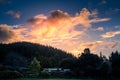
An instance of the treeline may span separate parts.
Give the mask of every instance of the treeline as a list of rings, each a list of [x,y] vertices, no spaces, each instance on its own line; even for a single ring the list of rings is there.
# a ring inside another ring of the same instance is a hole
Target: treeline
[[[99,56],[96,54],[91,53],[89,49],[90,48],[88,48],[84,49],[84,52],[82,53],[81,54],[77,59],[65,59],[61,62],[61,66],[64,68],[69,68],[74,72],[74,76],[80,78],[105,78],[103,79],[107,78],[111,79],[116,78],[120,78],[120,53],[118,51],[114,52],[112,52],[110,56],[108,57],[110,58],[106,58],[106,56],[102,55],[102,54],[101,52]]]
[[[112,52],[108,59],[106,56],[102,55],[102,53],[101,52],[99,56],[96,54],[94,54],[90,52],[89,48],[84,49],[83,53],[80,54],[78,58],[75,57],[71,54],[66,52],[59,49],[48,46],[46,46],[34,43],[24,42],[15,42],[17,43],[5,44],[0,44],[0,74],[3,74],[2,71],[4,72],[7,68],[7,73],[11,74],[16,73],[21,75],[24,74],[24,70],[23,72],[18,69],[18,68],[22,67],[23,68],[29,68],[29,66],[31,63],[31,61],[34,62],[37,62],[37,65],[40,66],[40,71],[39,76],[43,76],[48,77],[48,73],[50,77],[50,75],[53,75],[53,73],[49,73],[45,72],[41,73],[41,72],[43,68],[57,68],[70,69],[70,71],[66,72],[63,73],[59,72],[54,73],[55,76],[66,78],[66,77],[69,78],[119,78],[120,76],[120,54],[118,51],[114,52]],[[32,70],[35,70],[39,72],[38,70],[34,69],[34,67],[38,67],[33,64],[32,65]],[[13,68],[14,71],[15,69],[15,72],[10,72],[12,69],[9,68]],[[10,70],[10,71],[8,71],[8,67]],[[34,60],[34,61],[31,60],[35,59]],[[39,70],[39,67],[38,68]],[[17,71],[19,72],[16,72]],[[21,73],[23,74],[20,74]]]

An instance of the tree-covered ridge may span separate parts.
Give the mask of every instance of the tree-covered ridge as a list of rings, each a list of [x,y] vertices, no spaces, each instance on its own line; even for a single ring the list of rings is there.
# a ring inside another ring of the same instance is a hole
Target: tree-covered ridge
[[[23,59],[20,61],[23,62],[26,60],[28,63],[34,56],[35,57],[39,60],[41,61],[42,68],[43,67],[57,67],[59,62],[61,61],[61,59],[69,57],[72,58],[74,58],[74,56],[69,53],[66,52],[56,48],[54,48],[50,46],[46,46],[34,43],[26,42],[14,42],[16,43],[4,44],[0,44],[0,63],[8,64],[7,62],[9,61],[10,64],[10,61],[6,59],[10,59],[11,56],[12,58],[17,60],[18,59],[19,59],[18,62],[20,59],[19,58],[20,57],[26,59],[23,61],[22,61]],[[13,63],[12,61],[11,63],[15,65],[14,61]],[[17,65],[17,62],[16,63]]]

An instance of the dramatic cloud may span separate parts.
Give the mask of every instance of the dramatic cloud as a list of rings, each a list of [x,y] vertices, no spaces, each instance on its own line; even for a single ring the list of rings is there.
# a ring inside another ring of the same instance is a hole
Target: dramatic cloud
[[[49,17],[49,19],[52,19],[50,20],[55,19],[65,19],[70,17],[69,14],[60,10],[58,10],[51,12],[51,15]]]
[[[100,18],[97,16],[98,12],[99,11],[95,10],[91,12],[89,11],[85,8],[83,8],[80,12],[80,14],[77,13],[75,17],[73,19],[73,24],[74,22],[77,26],[79,24],[83,26],[88,28],[91,27],[91,23],[96,23],[101,22],[108,21],[111,19],[109,18]]]
[[[7,12],[5,13],[12,16],[15,18],[20,18],[21,17],[21,13],[19,12],[17,12],[10,10]]]
[[[106,38],[110,38],[115,37],[115,36],[120,34],[120,31],[111,31],[109,32],[104,33],[106,34],[101,35],[101,37]]]
[[[88,33],[89,31],[92,27],[92,23],[95,23],[102,22],[110,20],[110,18],[99,18],[97,14],[98,14],[98,11],[96,10],[94,10],[90,12],[88,9],[84,8],[79,12],[81,13],[77,13],[73,16],[72,16],[66,12],[60,10],[52,11],[50,15],[47,16],[43,14],[39,14],[34,16],[31,18],[27,20],[27,25],[22,26],[18,25],[10,26],[11,27],[10,29],[14,34],[11,39],[13,40],[10,42],[17,41],[27,41],[34,42],[46,45],[51,45],[51,46],[59,48],[73,53],[77,56],[79,54],[78,52],[83,50],[84,47],[88,47],[82,44],[83,43],[90,41],[86,39],[89,37],[91,37],[92,36]],[[101,27],[99,27],[94,30],[98,30],[100,31],[105,30]],[[9,14],[14,14],[14,12],[10,11]]]
[[[5,25],[0,25],[0,42],[4,42],[8,41],[13,38],[14,34],[14,33],[10,28],[10,27],[4,24]]]
[[[7,43],[17,41],[21,41],[25,40],[25,39],[24,35],[25,37],[27,32],[26,28],[23,27],[19,25],[11,26],[10,26],[6,24],[0,24],[0,42],[5,43]]]
[[[76,13],[76,15],[75,16],[71,16],[66,12],[61,11],[61,10],[54,11],[49,15],[51,16],[46,16],[42,14],[39,14],[32,18],[27,21],[28,24],[32,27],[30,33],[30,35],[36,37],[34,38],[38,38],[39,36],[39,40],[43,39],[44,38],[55,38],[53,37],[63,39],[67,37],[68,37],[68,38],[72,36],[73,37],[78,35],[85,34],[85,30],[91,27],[91,23],[96,23],[111,20],[108,18],[98,18],[97,16],[98,12],[96,10],[92,12],[90,12],[85,8],[84,8],[79,12],[81,13]],[[78,27],[82,27],[81,28],[80,30],[75,30],[77,26]]]
[[[29,37],[31,41],[36,42],[42,43],[44,44],[51,45],[58,48],[74,53],[76,56],[78,53],[78,51],[81,51],[80,46],[80,45],[83,41],[87,41],[85,39],[85,37],[90,37],[90,34],[87,34],[87,31],[92,27],[92,23],[95,23],[102,22],[110,20],[110,18],[99,18],[97,14],[98,14],[98,12],[97,10],[89,11],[85,8],[84,8],[79,12],[81,13],[77,13],[73,16],[72,16],[66,12],[64,12],[60,10],[52,11],[50,15],[48,16],[43,15],[45,14],[39,14],[28,20],[27,23],[31,26],[30,28]],[[103,27],[98,27],[96,30],[102,31],[103,29],[104,31]],[[82,46],[81,48],[83,49]],[[66,48],[65,46],[66,44]],[[74,49],[73,47],[74,45]]]
[[[46,16],[45,16],[42,14],[38,15],[34,16],[36,17],[30,19],[26,22],[28,22],[28,24],[33,25],[41,24],[42,23],[46,20]]]

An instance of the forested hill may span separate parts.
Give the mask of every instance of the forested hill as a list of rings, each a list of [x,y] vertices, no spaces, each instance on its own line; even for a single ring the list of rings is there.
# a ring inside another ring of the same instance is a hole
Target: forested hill
[[[69,58],[73,58],[75,57],[71,54],[66,52],[59,49],[48,46],[46,46],[34,43],[26,42],[14,42],[16,43],[4,44],[0,44],[0,64],[10,65],[19,66],[24,66],[28,64],[30,60],[34,58],[35,56],[40,62],[42,67],[55,67],[59,66],[59,64],[62,59]]]

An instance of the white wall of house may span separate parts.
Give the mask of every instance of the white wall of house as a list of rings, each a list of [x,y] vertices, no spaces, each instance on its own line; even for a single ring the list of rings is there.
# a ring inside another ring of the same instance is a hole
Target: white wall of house
[[[50,72],[57,72],[55,71],[65,72],[72,71],[70,69],[66,69],[58,68],[43,68],[43,71]]]

